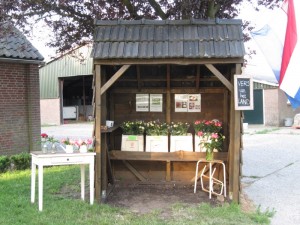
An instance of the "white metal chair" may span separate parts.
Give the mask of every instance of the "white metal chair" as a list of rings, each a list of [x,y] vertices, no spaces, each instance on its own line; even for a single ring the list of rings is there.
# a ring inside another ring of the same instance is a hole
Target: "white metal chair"
[[[211,200],[211,194],[220,195],[224,195],[225,198],[226,196],[226,174],[225,165],[223,161],[219,160],[215,160],[209,161],[202,159],[201,159],[197,161],[194,188],[194,193],[196,193],[199,166],[201,163],[205,164],[202,170],[200,175],[201,185],[202,190],[209,193],[209,197]],[[214,177],[214,174],[216,170],[215,164],[221,164],[223,168],[223,179],[222,181]],[[208,179],[209,181],[209,189],[204,188],[203,179]],[[220,187],[220,191],[218,192],[214,191],[217,189],[215,189],[216,185]],[[208,164],[208,175],[205,174],[206,169]]]

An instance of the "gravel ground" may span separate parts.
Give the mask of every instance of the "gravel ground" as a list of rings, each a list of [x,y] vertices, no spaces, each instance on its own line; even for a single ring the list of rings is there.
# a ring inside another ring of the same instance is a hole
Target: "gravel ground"
[[[278,128],[261,126],[250,126],[246,129],[243,138],[244,147],[243,154],[243,191],[256,206],[260,206],[262,210],[274,210],[276,214],[272,217],[271,225],[300,225],[300,144],[300,129],[294,129],[290,127],[282,127]],[[79,124],[66,124],[59,126],[42,127],[41,130],[49,135],[59,139],[68,137],[76,139],[79,138],[91,138],[93,130],[93,123],[81,123]]]

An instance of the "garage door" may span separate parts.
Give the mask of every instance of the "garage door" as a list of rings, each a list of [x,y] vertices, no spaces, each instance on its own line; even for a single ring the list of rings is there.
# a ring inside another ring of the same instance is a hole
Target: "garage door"
[[[245,110],[244,113],[244,123],[253,124],[264,124],[264,120],[263,103],[263,90],[261,89],[256,89],[253,94],[254,96],[254,110]]]

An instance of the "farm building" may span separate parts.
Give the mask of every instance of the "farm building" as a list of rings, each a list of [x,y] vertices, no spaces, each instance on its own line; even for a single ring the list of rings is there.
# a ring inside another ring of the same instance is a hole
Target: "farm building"
[[[241,127],[242,121],[241,112],[234,109],[233,78],[236,73],[240,75],[245,53],[240,20],[205,20],[161,21],[142,20],[136,21],[96,21],[95,26],[94,43],[92,55],[95,69],[94,80],[95,96],[96,184],[95,189],[96,197],[99,201],[107,196],[109,184],[115,179],[123,181],[137,182],[141,181],[152,182],[164,181],[193,182],[195,178],[195,166],[198,159],[205,158],[205,153],[197,151],[198,145],[188,151],[179,151],[171,152],[169,146],[152,151],[145,148],[141,151],[121,151],[122,133],[117,127],[125,121],[141,120],[146,121],[153,121],[157,120],[168,123],[175,122],[189,122],[192,126],[195,120],[211,120],[216,119],[223,124],[223,133],[226,137],[222,151],[215,154],[215,158],[226,162],[226,172],[228,176],[228,196],[235,201],[239,201],[241,169]],[[189,108],[185,110],[185,103],[177,104],[177,98],[185,98],[187,94],[192,97],[189,101],[198,101],[187,103]],[[114,121],[115,126],[106,130],[103,126],[107,120]],[[223,174],[218,170],[218,175]],[[147,147],[147,135],[145,138]]]
[[[41,123],[44,124],[56,125],[63,124],[65,120],[86,120],[92,117],[92,99],[93,95],[92,88],[92,58],[90,58],[91,49],[91,45],[87,45],[73,50],[51,61],[40,68],[41,117]]]
[[[253,110],[246,110],[242,113],[244,113],[244,123],[253,124],[259,124],[269,126],[274,126],[278,127],[283,126],[292,126],[292,121],[294,117],[297,113],[300,113],[300,109],[293,109],[289,103],[287,98],[284,92],[279,89],[278,85],[270,82],[258,80],[254,79],[254,92],[253,94],[254,106]]]
[[[24,35],[8,23],[0,23],[1,36],[0,39],[0,84],[1,88],[0,97],[0,128],[0,155],[10,155],[25,152],[40,150],[40,109],[39,86],[39,67],[43,62],[43,57],[33,45],[28,41]]]

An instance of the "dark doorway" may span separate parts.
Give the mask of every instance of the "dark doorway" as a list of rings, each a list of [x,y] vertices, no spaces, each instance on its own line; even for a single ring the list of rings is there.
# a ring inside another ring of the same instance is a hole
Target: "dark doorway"
[[[263,100],[263,89],[256,89],[253,94],[254,98],[254,109],[252,110],[245,110],[244,113],[244,122],[250,124],[264,124],[264,119]]]
[[[62,109],[62,119],[64,120],[73,119],[87,120],[90,115],[91,117],[91,113],[93,94],[92,83],[93,79],[93,75],[87,75],[85,76],[79,76],[67,77],[61,78],[61,87]]]

